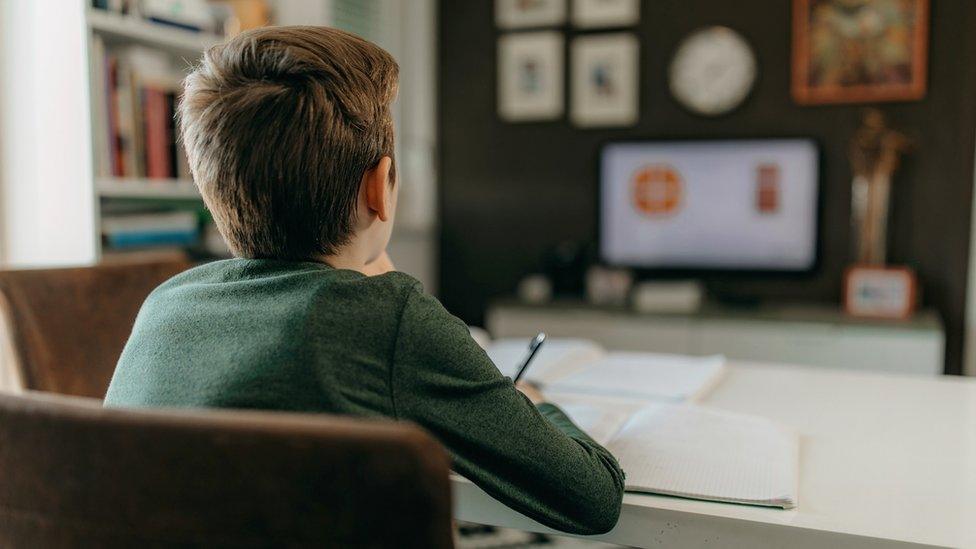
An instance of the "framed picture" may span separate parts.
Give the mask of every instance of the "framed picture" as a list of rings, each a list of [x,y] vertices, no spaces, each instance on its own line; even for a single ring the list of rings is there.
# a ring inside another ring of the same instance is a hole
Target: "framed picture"
[[[563,52],[564,39],[560,33],[552,31],[505,34],[498,41],[498,110],[502,119],[512,122],[534,121],[558,119],[562,116],[564,109],[563,83],[564,79]]]
[[[574,26],[581,28],[619,27],[635,25],[639,22],[640,6],[639,0],[573,0],[572,21]]]
[[[637,123],[639,114],[638,98],[639,92],[638,39],[628,32],[615,34],[590,35],[577,38],[572,42],[571,121],[579,127],[629,126]]]
[[[929,0],[863,0],[856,2],[845,0],[793,0],[793,51],[792,88],[795,101],[805,105],[821,104],[919,100],[925,96],[927,83],[927,54],[929,19]]]
[[[895,319],[907,319],[914,313],[917,297],[917,280],[913,271],[907,268],[899,267],[853,266],[846,272],[844,287],[844,302],[846,312],[854,316]]]
[[[566,19],[566,0],[495,0],[495,13],[496,25],[501,28],[506,29],[541,27],[562,25]]]

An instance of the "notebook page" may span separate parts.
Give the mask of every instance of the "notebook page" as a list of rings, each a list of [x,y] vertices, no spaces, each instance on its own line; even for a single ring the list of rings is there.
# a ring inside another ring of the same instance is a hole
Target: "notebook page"
[[[590,340],[570,338],[549,338],[541,346],[523,379],[544,385],[577,371],[585,364],[599,359],[605,355],[603,348]],[[526,356],[530,338],[506,338],[493,341],[487,348],[487,354],[503,375],[514,377],[519,366]]]
[[[717,381],[725,371],[725,359],[721,356],[696,357],[680,355],[628,352],[614,352],[606,355],[601,359],[587,364],[576,372],[565,376],[549,386],[552,391],[614,396],[648,400],[683,401],[700,399]]]
[[[664,406],[651,404],[637,400],[574,394],[570,393],[563,394],[546,391],[545,395],[547,400],[559,406],[575,424],[597,442],[605,446],[620,430],[629,419],[639,410]]]
[[[798,436],[778,424],[763,418],[720,411],[692,405],[675,405],[635,414],[610,442],[608,448],[617,458],[627,475],[626,486],[627,490],[664,494],[698,499],[791,508],[796,505],[798,477]]]

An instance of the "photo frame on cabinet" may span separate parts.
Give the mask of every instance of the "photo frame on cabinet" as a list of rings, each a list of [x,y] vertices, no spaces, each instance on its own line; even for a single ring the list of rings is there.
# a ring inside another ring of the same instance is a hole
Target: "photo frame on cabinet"
[[[903,320],[911,317],[917,305],[918,285],[917,277],[914,271],[906,267],[869,265],[853,265],[846,271],[844,281],[844,308],[848,315],[864,317]]]
[[[509,122],[522,122],[552,120],[560,118],[564,111],[564,65],[563,56],[564,40],[561,33],[553,31],[540,31],[506,34],[498,39],[498,80],[497,85],[498,111],[501,118]]]
[[[630,126],[637,123],[639,116],[639,41],[632,33],[612,33],[582,36],[573,40],[571,47],[572,66],[571,87],[571,121],[578,127],[597,127]]]

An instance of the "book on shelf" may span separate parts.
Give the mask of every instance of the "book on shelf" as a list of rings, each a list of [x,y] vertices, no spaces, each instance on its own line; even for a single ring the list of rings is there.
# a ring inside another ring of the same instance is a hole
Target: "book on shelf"
[[[91,7],[95,9],[118,14],[135,19],[195,32],[206,32],[217,33],[223,26],[226,11],[203,0],[91,0]]]
[[[143,0],[140,7],[142,15],[147,19],[155,23],[168,25],[187,30],[197,31],[216,32],[220,27],[217,23],[216,16],[209,3],[205,0]]]
[[[140,46],[110,49],[97,35],[93,42],[94,80],[94,112],[96,120],[96,170],[100,177],[171,179],[190,180],[190,175],[184,151],[177,141],[175,115],[182,73],[174,67],[174,61],[164,53]]]
[[[100,264],[146,263],[153,262],[189,262],[191,258],[185,247],[177,246],[163,246],[151,248],[141,249],[106,250],[101,253]]]
[[[105,244],[111,248],[122,249],[185,246],[193,246],[199,242],[200,230],[199,218],[195,211],[172,211],[168,212],[138,213],[109,215],[102,218],[101,229]]]

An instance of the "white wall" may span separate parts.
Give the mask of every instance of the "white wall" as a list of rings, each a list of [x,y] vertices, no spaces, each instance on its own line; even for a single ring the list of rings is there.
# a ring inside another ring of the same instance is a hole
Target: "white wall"
[[[274,14],[276,24],[283,25],[328,25],[331,17],[331,0],[274,0],[271,4]]]
[[[370,28],[369,38],[390,52],[400,64],[400,84],[398,100],[394,106],[397,134],[397,161],[401,186],[396,225],[389,252],[398,269],[419,279],[428,291],[437,293],[436,189],[436,5],[435,0],[373,0],[373,9],[364,12],[378,14],[377,20],[364,25]],[[277,0],[273,5],[277,24],[334,25],[333,0]]]
[[[399,269],[418,278],[429,292],[437,293],[437,263],[438,257],[436,211],[436,63],[436,2],[432,0],[383,0],[390,8],[386,10],[398,24],[397,44],[382,44],[391,51],[400,64],[400,90],[397,107],[398,149],[398,161],[401,188],[397,224],[389,250],[392,258]]]
[[[84,19],[86,2],[78,0],[5,0],[0,3],[0,139],[0,233],[4,266],[34,266],[90,263],[95,259],[96,250],[89,119],[87,40]]]

